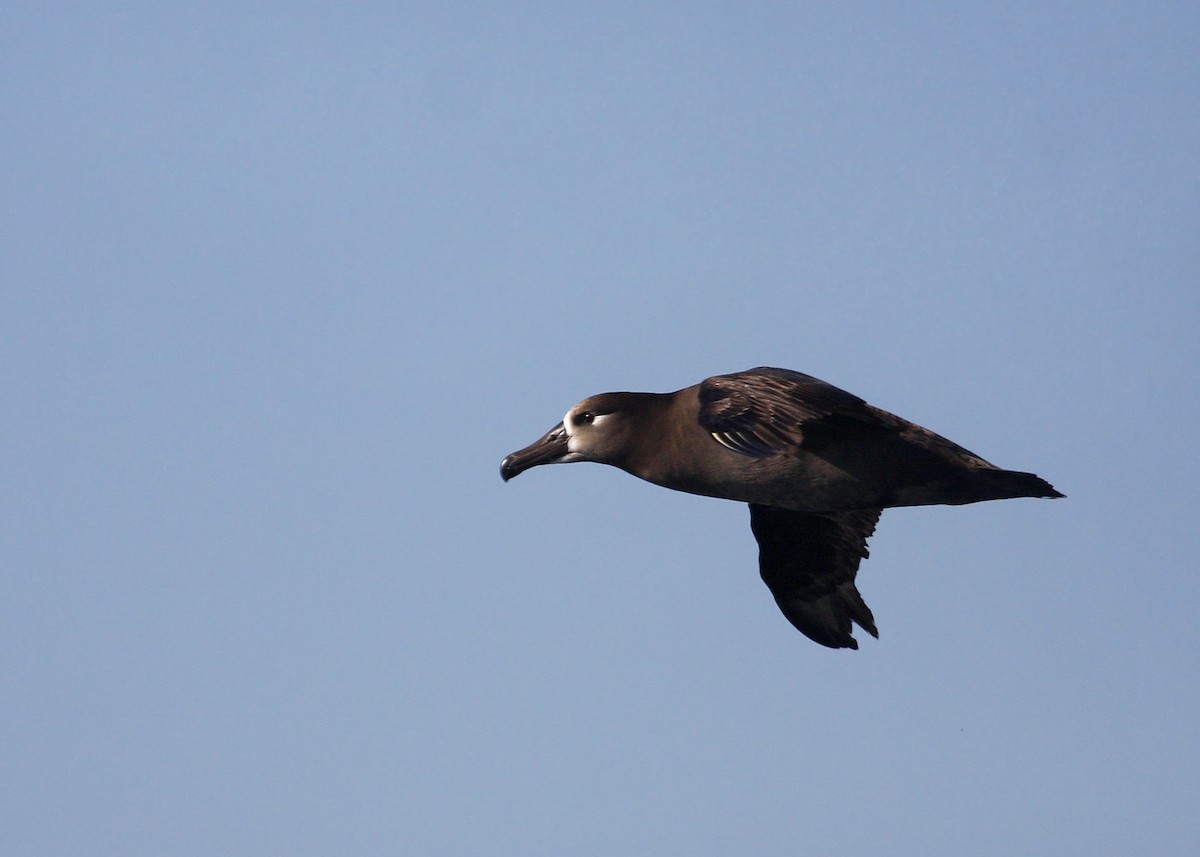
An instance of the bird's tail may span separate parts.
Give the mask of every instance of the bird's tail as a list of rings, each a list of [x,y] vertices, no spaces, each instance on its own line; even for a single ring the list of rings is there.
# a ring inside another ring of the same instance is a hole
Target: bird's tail
[[[1060,498],[1065,496],[1043,479],[1032,473],[1005,470],[998,469],[979,469],[972,474],[970,498],[963,501],[967,503],[982,501],[1025,497],[1046,498]]]

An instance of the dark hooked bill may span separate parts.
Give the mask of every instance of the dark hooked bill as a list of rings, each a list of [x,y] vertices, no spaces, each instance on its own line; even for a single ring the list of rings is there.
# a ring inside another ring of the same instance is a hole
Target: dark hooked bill
[[[568,453],[568,437],[561,421],[542,437],[530,445],[507,456],[501,464],[500,471],[502,478],[506,481],[526,470],[539,465],[557,462]]]

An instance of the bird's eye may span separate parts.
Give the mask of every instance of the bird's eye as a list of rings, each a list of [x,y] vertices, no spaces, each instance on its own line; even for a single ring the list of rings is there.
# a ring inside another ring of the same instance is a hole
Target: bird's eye
[[[589,411],[585,411],[576,415],[574,420],[575,424],[579,425],[592,424],[595,419],[595,415]]]

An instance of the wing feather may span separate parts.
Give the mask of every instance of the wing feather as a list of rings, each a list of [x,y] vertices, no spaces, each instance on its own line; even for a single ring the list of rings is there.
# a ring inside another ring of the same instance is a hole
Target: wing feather
[[[760,573],[784,615],[799,631],[818,643],[833,648],[858,648],[851,627],[856,623],[873,636],[878,637],[873,615],[856,588],[855,579],[861,560],[869,555],[865,544],[873,532],[881,513],[878,509],[826,514],[803,513],[750,503],[752,530],[760,547]]]
[[[719,443],[736,452],[752,457],[767,457],[804,443],[804,425],[836,415],[866,417],[867,404],[856,396],[811,376],[789,370],[760,367],[744,372],[712,377],[701,383],[699,422]]]

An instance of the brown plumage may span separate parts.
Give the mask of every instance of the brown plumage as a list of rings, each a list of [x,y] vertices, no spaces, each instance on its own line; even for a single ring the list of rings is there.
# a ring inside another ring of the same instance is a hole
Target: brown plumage
[[[673,393],[604,393],[584,400],[569,411],[563,421],[535,443],[506,457],[500,469],[505,480],[536,465],[588,460],[609,464],[667,488],[750,503],[752,529],[760,548],[760,573],[785,616],[803,633],[825,646],[858,648],[851,634],[853,622],[878,637],[873,617],[855,586],[855,576],[883,507],[966,503],[1017,497],[1062,497],[1058,491],[1034,474],[1001,469],[943,437],[872,406],[851,394],[808,375],[788,370],[762,367],[744,372],[718,376]]]

